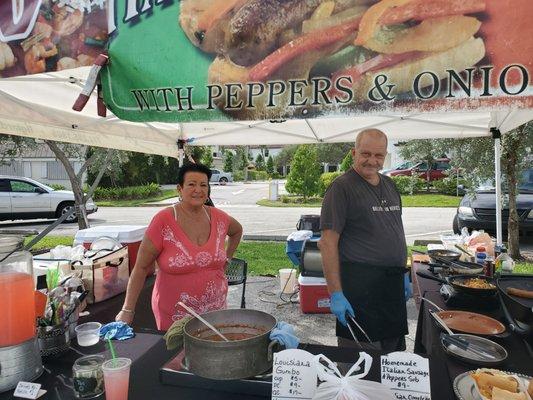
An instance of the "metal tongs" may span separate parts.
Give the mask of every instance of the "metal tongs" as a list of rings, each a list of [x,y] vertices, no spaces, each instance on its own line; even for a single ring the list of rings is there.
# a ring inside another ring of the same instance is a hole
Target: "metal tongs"
[[[360,342],[357,338],[353,329],[350,324],[350,322],[351,322],[358,328],[360,332],[362,332],[368,342],[369,343],[365,343],[365,346],[369,347],[375,350],[379,350],[376,345],[374,345],[368,335],[356,320],[350,314],[346,313],[347,326],[354,340],[358,346],[362,348],[362,346]]]

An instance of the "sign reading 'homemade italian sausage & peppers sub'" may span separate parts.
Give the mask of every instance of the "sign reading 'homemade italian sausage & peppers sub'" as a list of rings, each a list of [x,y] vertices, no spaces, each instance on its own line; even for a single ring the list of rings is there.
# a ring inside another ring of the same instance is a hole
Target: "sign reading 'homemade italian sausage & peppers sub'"
[[[133,121],[210,121],[306,118],[325,116],[348,116],[389,111],[405,112],[533,108],[533,0],[171,0],[117,0],[109,3],[109,63],[101,73],[105,104],[120,118]]]

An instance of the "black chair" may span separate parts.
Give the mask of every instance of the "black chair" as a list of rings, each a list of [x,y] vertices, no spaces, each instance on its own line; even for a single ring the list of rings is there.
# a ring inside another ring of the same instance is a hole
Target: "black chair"
[[[241,304],[241,308],[245,308],[245,294],[247,274],[247,262],[244,260],[236,258],[232,258],[229,263],[226,269],[225,273],[228,280],[228,285],[236,285],[243,284],[242,291]]]

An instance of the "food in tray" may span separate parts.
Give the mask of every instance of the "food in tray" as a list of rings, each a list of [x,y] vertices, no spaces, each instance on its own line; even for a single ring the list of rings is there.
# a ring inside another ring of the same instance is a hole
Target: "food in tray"
[[[531,379],[528,386],[528,390],[527,391],[531,398],[532,397],[533,399],[533,379]]]
[[[519,297],[533,299],[533,291],[529,290],[521,289],[511,287],[507,287],[506,292],[510,295],[511,295]]]
[[[496,369],[479,369],[470,374],[475,383],[475,387],[483,400],[531,400],[531,398],[528,394],[525,381],[519,377]]]
[[[458,285],[470,288],[477,289],[494,289],[497,287],[493,284],[492,284],[486,280],[481,278],[471,278],[461,282],[454,282]]]

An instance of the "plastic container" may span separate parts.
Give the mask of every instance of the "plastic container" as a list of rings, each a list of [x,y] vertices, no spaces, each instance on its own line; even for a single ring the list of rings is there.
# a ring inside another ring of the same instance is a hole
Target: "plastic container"
[[[301,276],[298,278],[299,288],[300,310],[304,313],[330,313],[330,297],[325,278],[309,277]]]
[[[483,246],[479,246],[476,248],[475,257],[475,262],[478,264],[484,265],[486,260],[487,256],[486,248]]]
[[[297,274],[298,276],[297,270],[293,268],[287,269],[280,269],[279,271],[280,285],[280,289],[282,294],[293,294],[297,290],[296,286],[297,280]]]
[[[74,364],[72,369],[73,373],[73,384],[76,397],[83,399],[88,399],[98,396],[104,392],[104,383],[102,366],[105,361],[104,356],[100,355],[89,355],[77,359]]]
[[[134,267],[140,245],[145,233],[147,226],[143,225],[118,225],[116,226],[99,226],[78,231],[75,236],[74,245],[82,244],[87,249],[89,249],[93,241],[101,237],[109,237],[115,239],[123,245],[128,247],[129,268],[130,272]]]
[[[99,342],[99,333],[102,326],[99,322],[88,322],[77,326],[75,328],[77,339],[78,345],[82,347],[86,347],[94,345]]]
[[[500,255],[496,258],[495,263],[495,268],[501,272],[506,273],[512,273],[514,269],[515,263],[513,259],[508,255],[507,250],[506,248],[502,248],[501,251]]]
[[[20,250],[24,240],[23,236],[8,235],[0,237],[0,303],[2,310],[2,324],[0,328],[0,347],[15,346],[35,337],[36,332],[35,317],[35,286],[33,278],[32,256],[28,251]]]

